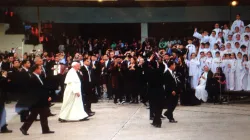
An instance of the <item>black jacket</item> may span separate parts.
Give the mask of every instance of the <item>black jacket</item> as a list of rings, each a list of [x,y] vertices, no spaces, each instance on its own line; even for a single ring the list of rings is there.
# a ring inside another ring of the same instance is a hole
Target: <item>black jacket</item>
[[[165,89],[165,93],[167,97],[170,96],[172,96],[172,92],[175,91],[177,94],[178,92],[178,82],[176,81],[175,80],[169,70],[167,70],[164,74],[164,81]]]

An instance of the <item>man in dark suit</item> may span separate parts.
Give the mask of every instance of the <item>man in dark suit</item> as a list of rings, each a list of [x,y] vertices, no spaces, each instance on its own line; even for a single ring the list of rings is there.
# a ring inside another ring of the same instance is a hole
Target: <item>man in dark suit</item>
[[[91,104],[93,101],[95,97],[95,95],[93,85],[93,79],[92,72],[90,68],[90,63],[91,63],[90,59],[86,58],[85,59],[84,57],[83,62],[84,63],[80,70],[83,76],[83,81],[82,86],[83,96],[82,96],[83,98],[84,108],[86,112],[89,116],[93,116],[95,113],[96,112],[92,112],[91,108]]]
[[[0,81],[0,133],[12,133],[12,130],[10,130],[7,128],[6,115],[5,105],[6,97],[6,88],[8,84],[7,73],[7,71],[3,71],[1,72]]]
[[[173,116],[173,113],[177,105],[178,101],[178,91],[177,84],[178,86],[178,81],[176,77],[174,72],[176,65],[174,61],[175,60],[170,60],[167,65],[168,65],[168,69],[164,74],[164,79],[165,92],[167,100],[167,109],[168,109],[164,114],[169,120],[170,123],[177,123],[177,120],[176,122]]]
[[[12,56],[7,57],[9,56],[5,56],[3,63],[2,61],[1,69],[7,71],[11,71],[9,70],[13,68],[13,65],[14,57]]]
[[[99,61],[97,61],[97,58],[94,54],[91,58],[92,62],[91,60],[91,68],[93,72],[93,85],[96,89],[97,94],[100,99],[101,96],[101,92],[100,83],[101,69],[101,65]]]
[[[148,72],[147,76],[148,84],[148,94],[150,106],[150,119],[153,119],[153,121],[152,125],[156,127],[156,128],[160,128],[161,126],[162,121],[161,120],[161,113],[163,108],[164,98],[163,79],[164,66],[163,68],[161,64],[160,66],[158,62],[156,62],[156,57],[153,53],[150,58],[150,62],[148,62],[148,68],[147,72]]]
[[[31,65],[29,61],[27,60],[23,60],[22,63],[22,67],[20,73],[20,80],[18,82],[20,86],[20,94],[18,98],[21,99],[19,98],[24,98],[29,91],[29,82],[31,75],[30,71],[29,70]],[[25,122],[29,114],[29,111],[27,107],[22,105],[22,103],[18,102],[20,103],[16,105],[16,108],[20,109],[19,115],[20,113],[20,118],[21,122]]]
[[[104,83],[106,84],[108,97],[110,99],[112,99],[112,89],[111,78],[111,74],[109,70],[109,69],[111,65],[111,59],[110,61],[107,55],[105,55],[103,56],[104,64],[103,72],[104,76]]]
[[[27,103],[30,107],[30,112],[31,112],[26,121],[19,130],[25,135],[29,135],[27,132],[34,121],[37,117],[38,113],[40,116],[40,120],[43,134],[47,134],[54,133],[54,131],[50,131],[48,124],[49,109],[49,105],[48,101],[52,100],[50,99],[52,98],[48,96],[48,91],[49,90],[45,89],[43,80],[40,78],[41,72],[42,74],[42,69],[40,65],[34,65],[31,70],[33,73],[32,72],[29,84],[30,83],[29,97],[28,95],[26,99],[29,98],[29,99]]]

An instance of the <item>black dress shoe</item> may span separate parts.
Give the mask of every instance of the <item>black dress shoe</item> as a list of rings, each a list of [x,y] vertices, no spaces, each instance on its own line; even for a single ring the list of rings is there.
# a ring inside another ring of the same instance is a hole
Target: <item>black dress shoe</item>
[[[161,124],[156,124],[152,123],[150,124],[157,128],[161,128]]]
[[[55,105],[56,104],[50,104],[49,107],[51,107]]]
[[[150,120],[154,120],[154,117],[150,117]]]
[[[60,118],[57,120],[62,123],[68,122],[67,121]]]
[[[45,132],[41,133],[43,134],[52,134],[56,132],[53,131],[47,131]]]
[[[88,121],[90,119],[87,118],[85,118],[80,120],[78,121]]]
[[[144,102],[143,105],[147,107],[148,106],[146,102]]]
[[[56,114],[54,114],[50,113],[49,116],[49,117],[54,116],[56,116]]]
[[[12,133],[13,131],[8,129],[4,129],[3,131],[2,129],[0,133]]]
[[[21,131],[23,135],[30,135],[26,132],[28,131],[23,130],[25,129],[20,128],[20,132]]]
[[[162,114],[161,117],[163,120],[165,118]]]
[[[177,123],[179,122],[173,119],[168,121],[171,123]]]
[[[88,116],[91,117],[95,115],[95,113],[90,113],[92,112],[88,113]]]

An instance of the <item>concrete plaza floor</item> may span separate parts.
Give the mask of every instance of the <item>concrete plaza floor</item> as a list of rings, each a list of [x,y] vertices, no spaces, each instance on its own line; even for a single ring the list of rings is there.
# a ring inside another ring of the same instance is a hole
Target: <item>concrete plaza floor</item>
[[[58,123],[58,116],[52,117],[49,118],[49,125],[51,130],[55,131],[55,134],[45,135],[41,134],[40,122],[35,122],[28,132],[31,135],[27,136],[22,135],[19,129],[21,125],[19,118],[14,112],[14,104],[7,105],[7,112],[9,124],[9,128],[15,131],[11,134],[0,134],[0,140],[250,140],[250,104],[244,104],[218,105],[208,104],[204,104],[200,106],[193,106],[189,107],[183,106],[178,106],[174,114],[175,118],[179,122],[176,124],[169,124],[167,118],[163,120],[162,128],[155,128],[149,124],[152,122],[149,119],[149,110],[144,106],[140,104],[136,105],[132,104],[116,105],[111,102],[106,101],[102,101],[93,105],[92,110],[96,112],[96,115],[89,120],[84,122],[62,123]],[[51,108],[53,113],[59,114],[61,104],[58,103]]]

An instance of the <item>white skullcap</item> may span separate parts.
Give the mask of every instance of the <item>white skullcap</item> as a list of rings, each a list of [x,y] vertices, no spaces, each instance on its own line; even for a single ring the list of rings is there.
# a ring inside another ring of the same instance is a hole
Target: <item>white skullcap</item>
[[[73,67],[78,64],[80,64],[78,62],[74,62],[70,65]]]

